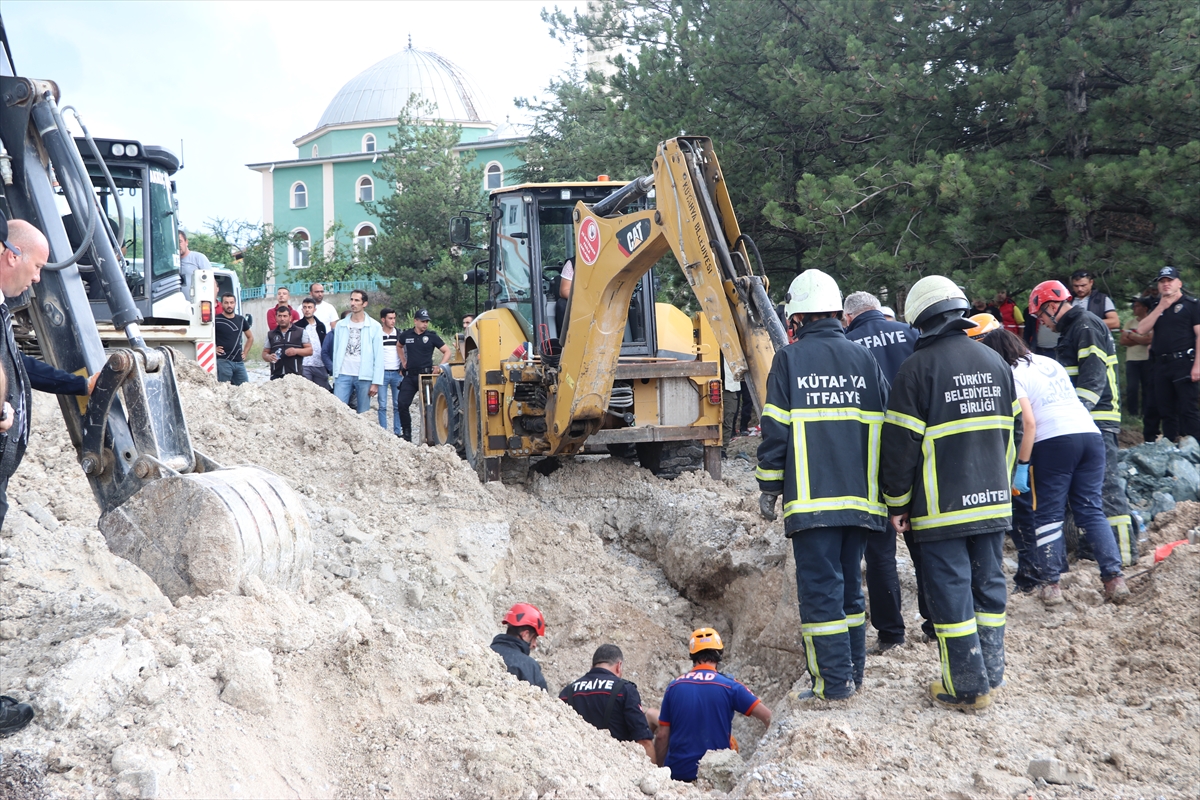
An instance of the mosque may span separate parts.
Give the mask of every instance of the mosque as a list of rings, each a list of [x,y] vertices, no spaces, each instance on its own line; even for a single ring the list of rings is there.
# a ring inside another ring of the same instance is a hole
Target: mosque
[[[438,54],[413,48],[411,40],[405,49],[373,65],[346,83],[328,104],[315,129],[294,140],[296,159],[246,165],[262,175],[263,222],[292,235],[292,241],[276,250],[276,268],[302,269],[311,265],[311,242],[323,240],[335,222],[351,234],[355,247],[368,248],[379,230],[379,219],[365,205],[385,198],[394,190],[374,174],[379,157],[389,146],[399,113],[414,93],[433,104],[433,117],[421,121],[459,124],[462,132],[456,152],[474,151],[474,164],[485,168],[481,191],[512,184],[512,170],[522,163],[514,152],[525,139],[512,125],[490,122],[477,87],[456,65]]]

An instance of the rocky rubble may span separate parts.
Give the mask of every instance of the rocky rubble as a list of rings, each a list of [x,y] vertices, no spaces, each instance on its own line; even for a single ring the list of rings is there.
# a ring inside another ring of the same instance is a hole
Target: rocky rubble
[[[284,592],[250,578],[235,592],[170,601],[138,569],[111,554],[95,527],[97,511],[53,401],[38,397],[30,451],[9,492],[14,504],[0,537],[0,693],[31,699],[40,713],[34,724],[0,743],[0,787],[22,786],[26,796],[58,798],[213,797],[697,797],[706,792],[734,797],[1051,797],[1065,790],[1117,797],[1190,797],[1200,782],[1200,676],[1193,653],[1200,631],[1200,547],[1182,547],[1154,570],[1149,554],[1131,574],[1132,602],[1119,607],[1103,603],[1094,564],[1077,562],[1063,581],[1066,603],[1051,611],[1025,595],[1010,600],[1008,685],[990,714],[972,718],[935,709],[922,690],[937,674],[936,646],[915,641],[867,662],[866,691],[843,708],[824,712],[792,707],[784,695],[804,673],[790,545],[775,526],[758,518],[752,463],[730,455],[722,482],[698,472],[665,482],[620,459],[577,459],[548,476],[531,473],[524,485],[481,484],[450,449],[411,447],[298,378],[234,389],[183,369],[181,391],[196,444],[223,463],[259,463],[283,475],[301,496],[315,536],[315,566],[297,593]],[[558,700],[511,678],[487,646],[504,609],[517,599],[539,603],[550,625],[536,653],[554,690],[583,673],[598,642],[617,642],[647,704],[656,706],[668,681],[685,669],[687,632],[704,623],[721,627],[729,647],[723,669],[751,687],[777,714],[769,732],[754,720],[736,720],[740,756],[716,755],[696,786],[674,783],[634,744],[621,744],[586,725]],[[1182,502],[1157,516],[1147,535],[1157,545],[1200,523],[1200,503]],[[900,547],[907,610],[914,608],[912,578]],[[1064,769],[1030,777],[1034,761],[1060,763]]]
[[[1200,500],[1200,443],[1190,436],[1184,436],[1177,445],[1164,438],[1119,451],[1120,475],[1131,510],[1136,511],[1143,520],[1148,521],[1182,501]]]

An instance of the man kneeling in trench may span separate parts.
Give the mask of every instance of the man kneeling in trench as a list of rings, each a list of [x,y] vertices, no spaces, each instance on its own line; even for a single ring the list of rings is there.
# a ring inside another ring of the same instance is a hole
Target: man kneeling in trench
[[[732,719],[735,712],[756,718],[769,727],[772,715],[769,709],[741,683],[716,671],[724,648],[720,635],[713,628],[701,628],[693,632],[689,644],[689,651],[693,664],[692,670],[673,680],[664,693],[655,739],[656,763],[670,768],[672,780],[691,782],[696,779],[700,760],[710,750],[738,749],[732,735]]]
[[[578,712],[586,721],[598,729],[608,731],[613,738],[619,741],[635,741],[643,747],[651,761],[655,761],[652,735],[636,684],[623,678],[623,652],[615,644],[603,644],[594,652],[592,669],[579,679],[566,685],[558,696]]]

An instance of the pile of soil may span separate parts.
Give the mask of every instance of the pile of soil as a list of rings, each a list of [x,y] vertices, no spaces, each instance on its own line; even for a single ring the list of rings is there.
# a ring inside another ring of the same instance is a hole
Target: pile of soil
[[[536,653],[553,691],[586,671],[596,645],[618,643],[648,706],[657,705],[669,680],[687,668],[686,636],[694,626],[715,625],[728,642],[723,670],[744,682],[777,712],[769,732],[753,719],[734,723],[744,762],[725,785],[731,796],[842,797],[876,796],[1045,797],[1101,792],[1105,796],[1191,797],[1200,781],[1200,683],[1195,646],[1200,637],[1200,547],[1182,547],[1154,570],[1131,579],[1135,597],[1124,607],[1103,603],[1095,565],[1077,563],[1064,581],[1067,604],[1047,611],[1033,597],[1013,596],[1009,607],[1008,684],[988,714],[967,717],[933,707],[924,689],[937,675],[937,645],[920,643],[909,564],[898,549],[911,637],[904,647],[868,659],[865,692],[831,711],[793,707],[785,694],[805,678],[790,543],[757,513],[752,447],[732,448],[720,482],[696,472],[668,482],[620,459],[580,459],[516,485],[482,484],[450,449],[409,445],[299,378],[233,388],[185,367],[181,390],[193,441],[221,463],[263,465],[282,475],[302,497],[315,536],[315,564],[301,592],[291,594],[248,579],[239,593],[168,601],[139,569],[111,554],[95,526],[98,511],[52,399],[38,397],[29,454],[10,486],[11,509],[0,542],[0,692],[32,701],[40,713],[34,724],[0,743],[0,780],[11,774],[49,797],[696,797],[713,786],[670,782],[634,743],[618,744],[554,698],[511,678],[488,646],[505,609],[516,600],[538,603],[550,626]],[[1154,522],[1152,542],[1180,539],[1200,523],[1200,504],[1183,503]],[[1065,762],[1072,785],[1056,786],[1028,776],[1030,761],[1050,758]],[[1151,568],[1150,547],[1138,569]]]

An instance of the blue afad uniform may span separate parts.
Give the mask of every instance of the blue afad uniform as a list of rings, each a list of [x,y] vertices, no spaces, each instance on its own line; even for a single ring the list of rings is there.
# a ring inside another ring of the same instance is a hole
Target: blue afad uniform
[[[846,339],[839,320],[827,317],[802,326],[796,341],[777,352],[767,382],[767,399],[762,416],[762,434],[756,476],[763,494],[783,494],[785,534],[793,540],[803,639],[813,693],[824,699],[844,699],[862,682],[865,663],[865,607],[861,584],[861,563],[868,534],[879,535],[885,529],[886,511],[877,481],[881,432],[887,400],[887,382],[870,351]]]
[[[505,634],[497,634],[490,645],[492,650],[499,654],[505,662],[508,671],[520,680],[525,681],[540,688],[544,691],[549,691],[539,664],[529,655],[530,648],[528,643],[516,636]]]
[[[693,782],[697,776],[698,764],[707,751],[731,749],[732,719],[735,712],[748,716],[761,701],[741,683],[716,671],[711,665],[698,665],[689,672],[673,680],[666,689],[659,714],[659,724],[669,726],[668,749],[664,765],[670,768],[672,780]]]
[[[640,703],[640,696],[636,685],[619,677],[603,667],[593,667],[590,672],[563,688],[559,697],[578,712],[585,720],[598,729],[609,731],[613,738],[619,741],[645,741],[653,738]]]
[[[892,387],[882,437],[880,481],[891,515],[908,513],[922,562],[922,581],[939,645],[944,692],[970,703],[1003,681],[1006,586],[1001,564],[1004,532],[1011,528],[1011,480],[1016,458],[1013,421],[1020,411],[1011,369],[996,352],[969,339],[963,330],[953,329],[920,340],[913,355],[903,364]]]

